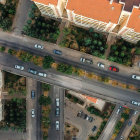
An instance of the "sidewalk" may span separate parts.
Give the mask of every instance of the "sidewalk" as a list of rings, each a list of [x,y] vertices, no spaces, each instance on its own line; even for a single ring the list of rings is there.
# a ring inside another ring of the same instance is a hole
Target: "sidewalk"
[[[18,35],[19,34],[20,36],[21,32],[22,31],[27,19],[29,11],[33,2],[30,0],[19,0],[19,1],[16,11],[17,9],[15,17],[13,22],[12,29],[15,33],[16,34]]]

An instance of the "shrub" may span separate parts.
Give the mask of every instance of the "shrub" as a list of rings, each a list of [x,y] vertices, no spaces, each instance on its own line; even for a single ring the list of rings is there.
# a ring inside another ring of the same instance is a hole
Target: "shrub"
[[[0,47],[0,52],[4,52],[5,51],[5,47]]]

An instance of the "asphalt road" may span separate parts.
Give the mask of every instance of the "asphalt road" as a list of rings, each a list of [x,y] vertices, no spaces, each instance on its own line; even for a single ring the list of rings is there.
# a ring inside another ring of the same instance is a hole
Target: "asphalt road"
[[[40,106],[38,103],[38,99],[40,95],[41,91],[41,89],[40,82],[35,81],[34,79],[28,78],[26,80],[27,90],[26,103],[27,113],[26,117],[27,125],[26,129],[27,131],[27,140],[41,140],[41,123],[40,119],[41,115]],[[31,114],[31,110],[34,109],[35,109],[35,118],[32,118]],[[31,96],[31,91],[34,90],[35,92],[35,99],[32,99]]]
[[[125,122],[123,126],[120,131],[115,140],[121,140],[121,136],[123,136],[123,140],[127,140],[128,137],[130,132],[131,132],[132,129],[135,124],[136,121],[140,113],[135,114],[137,115],[133,114],[136,112],[133,110],[131,110],[130,113],[129,119],[126,121]],[[132,123],[129,127],[128,123],[131,119]]]
[[[30,52],[37,55],[44,56],[48,54],[49,55],[50,55],[57,61],[72,65],[79,68],[83,69],[87,71],[96,73],[97,74],[105,77],[109,77],[116,80],[120,81],[124,83],[130,84],[134,84],[135,86],[140,87],[140,82],[131,78],[131,71],[128,75],[129,69],[128,67],[127,71],[120,70],[120,72],[118,73],[112,72],[107,69],[107,63],[106,65],[106,69],[104,70],[97,67],[97,64],[90,65],[84,64],[79,61],[81,56],[80,51],[79,54],[80,54],[78,57],[73,55],[79,55],[73,51],[73,53],[69,50],[63,50],[63,52],[62,56],[60,56],[53,54],[53,49],[57,48],[57,45],[50,43],[41,43],[44,45],[44,49],[43,50],[35,49],[34,46],[36,43],[37,42],[41,42],[41,41],[36,39],[24,37],[19,36],[15,36],[4,33],[2,34],[0,34],[0,44],[4,46],[8,46],[11,48],[20,50],[18,49],[21,49]],[[87,55],[83,54],[82,57],[87,57]],[[63,48],[58,48],[61,49]]]
[[[60,87],[56,86],[52,86],[51,90],[50,91],[50,96],[52,100],[51,108],[50,117],[51,121],[51,125],[49,130],[48,137],[49,140],[64,140],[64,89]],[[60,116],[56,116],[55,113],[56,106],[55,99],[58,98],[59,98],[60,102],[60,108],[59,106],[60,112]],[[60,125],[60,129],[61,130],[57,131],[56,130],[55,122],[58,121],[59,121]]]
[[[3,70],[8,71],[15,74],[22,75],[26,77],[30,77],[43,82],[48,83],[62,87],[66,88],[64,89],[69,89],[74,90],[81,93],[89,95],[95,97],[99,98],[115,103],[124,105],[125,104],[130,108],[138,110],[140,110],[140,107],[136,106],[131,104],[131,101],[134,100],[140,102],[140,95],[138,92],[132,91],[125,89],[126,90],[116,87],[115,87],[96,81],[85,78],[78,77],[70,75],[66,75],[56,71],[54,69],[44,70],[43,68],[33,65],[35,64],[29,63],[25,63],[19,60],[14,57],[7,54],[4,54],[0,53],[0,69]],[[27,72],[29,68],[33,68],[39,71],[47,73],[47,78],[40,77],[36,75],[33,75]],[[15,64],[23,65],[25,68],[25,70],[24,71],[16,70],[14,67]]]
[[[120,115],[123,109],[122,107],[120,111],[118,114],[116,113],[120,106],[121,105],[116,105],[115,109],[114,109],[112,114],[108,121],[108,122],[105,127],[103,131],[98,140],[110,140],[111,137],[113,133],[115,126],[117,122],[120,118]]]

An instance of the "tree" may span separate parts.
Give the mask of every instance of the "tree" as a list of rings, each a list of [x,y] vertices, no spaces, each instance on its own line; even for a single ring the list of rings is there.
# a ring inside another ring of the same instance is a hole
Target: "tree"
[[[0,52],[4,52],[5,51],[5,47],[0,47]]]
[[[43,95],[41,95],[39,99],[40,106],[41,105],[47,105],[51,104],[51,98],[49,96],[47,97]]]
[[[43,83],[42,86],[45,91],[49,91],[51,86],[49,84]]]
[[[122,112],[121,117],[124,118],[126,120],[130,119],[129,118],[129,114],[123,113]]]
[[[61,63],[60,63],[57,68],[58,71],[68,74],[72,74],[72,70],[73,72],[72,67],[73,66],[65,64]]]
[[[95,32],[94,31],[94,30],[91,26],[89,29],[90,34],[91,33]]]
[[[91,38],[85,38],[84,40],[85,46],[86,46],[90,45],[92,41]]]
[[[52,63],[55,62],[53,58],[50,56],[45,56],[43,60],[43,68],[48,69],[46,68],[51,68]]]
[[[140,39],[136,44],[137,47],[140,47]]]

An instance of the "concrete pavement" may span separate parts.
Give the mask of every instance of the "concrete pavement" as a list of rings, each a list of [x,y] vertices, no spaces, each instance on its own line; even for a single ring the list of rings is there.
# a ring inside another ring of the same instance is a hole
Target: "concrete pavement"
[[[13,30],[15,34],[20,35],[22,30],[23,30],[23,28],[27,20],[28,14],[32,4],[34,3],[30,0],[19,0],[19,1],[16,11],[17,9],[15,17],[13,22],[12,29]]]
[[[73,125],[77,128],[79,129],[79,134],[78,132],[77,139],[80,140],[87,140],[89,134],[90,135],[95,135],[98,130],[98,128],[99,128],[102,121],[102,119],[100,117],[96,116],[93,114],[89,114],[86,109],[84,109],[76,104],[70,101],[66,98],[65,101],[65,105],[64,112],[65,116],[64,119],[65,117],[65,122],[67,122]],[[90,123],[90,122],[82,118],[77,117],[77,113],[81,110],[83,110],[84,113],[88,114],[88,115],[93,117],[96,120],[92,120],[94,121]],[[92,129],[94,125],[98,127],[97,128],[96,131],[92,132]]]
[[[92,97],[100,98],[104,100],[112,102],[112,103],[124,105],[124,104],[130,108],[138,110],[140,110],[140,107],[136,106],[131,104],[131,101],[134,100],[140,102],[140,95],[139,93],[134,91],[126,90],[116,87],[111,86],[100,82],[88,79],[70,75],[66,75],[57,71],[53,69],[45,70],[44,69],[33,64],[29,62],[30,63],[25,63],[8,54],[6,54],[0,53],[0,69],[3,70],[16,74],[25,76],[26,77],[30,77],[36,79],[36,80],[48,83],[62,87],[66,88],[64,89],[69,89],[74,90],[81,93],[86,94]],[[33,68],[41,72],[47,73],[47,78],[39,77],[40,76],[30,74],[28,71],[29,68]],[[14,65],[17,64],[24,66],[24,71],[21,71],[14,68]]]
[[[120,115],[123,109],[121,108],[120,112],[118,114],[116,113],[120,106],[121,105],[116,105],[116,106],[113,112],[112,113],[112,114],[109,119],[105,127],[98,140],[110,140],[111,137],[113,133],[115,126],[117,122],[120,118]]]

